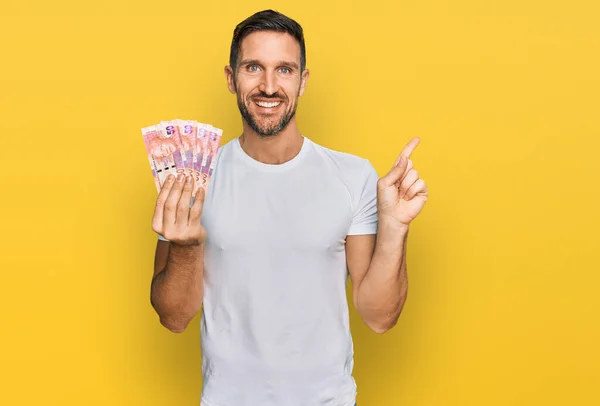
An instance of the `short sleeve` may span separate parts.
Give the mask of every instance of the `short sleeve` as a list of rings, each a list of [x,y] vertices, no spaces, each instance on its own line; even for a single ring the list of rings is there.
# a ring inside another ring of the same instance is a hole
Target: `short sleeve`
[[[356,191],[354,199],[354,213],[351,225],[347,235],[374,234],[377,232],[378,219],[377,214],[377,184],[379,177],[375,169],[367,159],[364,166],[355,188]]]

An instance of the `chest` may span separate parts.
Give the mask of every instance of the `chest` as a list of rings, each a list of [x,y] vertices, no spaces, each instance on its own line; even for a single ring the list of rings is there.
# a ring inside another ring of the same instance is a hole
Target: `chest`
[[[352,220],[351,196],[345,186],[334,178],[322,176],[309,172],[291,175],[267,176],[256,177],[246,173],[230,173],[222,170],[218,177],[212,178],[213,184],[204,206],[202,221],[208,236],[207,243],[217,250],[243,252],[261,250],[289,250],[293,248],[299,255],[312,253],[343,250],[346,236]]]

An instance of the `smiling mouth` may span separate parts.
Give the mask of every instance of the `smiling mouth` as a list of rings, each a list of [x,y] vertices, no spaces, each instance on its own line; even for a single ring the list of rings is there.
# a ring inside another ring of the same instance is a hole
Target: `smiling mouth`
[[[255,104],[262,108],[273,108],[277,107],[282,103],[281,101],[273,102],[255,101],[254,102]]]

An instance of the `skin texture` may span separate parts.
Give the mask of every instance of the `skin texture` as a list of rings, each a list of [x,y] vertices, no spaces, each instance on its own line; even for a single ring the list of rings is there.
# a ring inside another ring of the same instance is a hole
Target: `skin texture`
[[[377,184],[378,235],[353,235],[346,238],[347,264],[353,288],[354,304],[365,324],[377,333],[384,333],[396,324],[406,300],[407,292],[406,246],[409,226],[422,209],[428,196],[427,187],[413,167],[410,155],[420,140],[415,137],[406,146],[390,170]],[[247,154],[256,160],[268,164],[282,164],[295,157],[302,147],[303,138],[297,126],[295,112],[300,97],[304,94],[309,76],[309,70],[300,71],[300,46],[292,36],[286,33],[260,31],[250,34],[242,42],[240,55],[236,67],[226,66],[224,70],[228,90],[235,95],[242,119],[243,131],[240,137],[240,145]],[[199,220],[204,198],[203,189],[199,189],[194,205],[189,209],[192,185],[184,182],[167,182],[158,196],[153,221],[153,230],[172,242],[157,241],[151,292],[151,301],[164,326],[174,332],[182,332],[200,310],[203,297],[203,252],[206,233]],[[278,106],[272,109],[258,106],[256,102],[280,102]]]
[[[406,249],[410,222],[421,212],[428,197],[428,191],[424,181],[419,179],[417,171],[412,167],[411,154],[421,140],[413,138],[403,150],[390,171],[377,181],[378,235],[348,236],[346,240],[347,263],[353,287],[353,298],[355,306],[364,322],[376,333],[385,333],[396,325],[407,297],[408,283],[406,260]]]
[[[156,247],[154,272],[151,285],[151,303],[158,315],[163,326],[176,333],[183,332],[189,323],[201,308],[203,293],[203,245],[206,239],[206,232],[200,222],[200,218],[204,199],[204,189],[200,188],[196,193],[194,204],[190,207],[192,192],[194,185],[193,177],[180,174],[176,180],[170,175],[159,193],[152,221],[153,231],[164,236],[169,242],[159,240]]]
[[[304,93],[309,76],[309,70],[299,71],[300,59],[300,47],[294,38],[287,33],[269,32],[256,32],[249,35],[243,40],[239,60],[234,72],[231,66],[225,66],[225,74],[229,91],[236,96],[242,118],[243,132],[240,138],[240,143],[247,154],[258,161],[269,164],[280,164],[290,160],[300,151],[303,140],[296,123],[295,111],[299,99]],[[272,110],[258,107],[255,101],[280,101],[281,105]],[[275,134],[271,133],[281,127],[282,122],[287,122],[286,126]],[[244,118],[245,114],[251,116],[251,123]]]

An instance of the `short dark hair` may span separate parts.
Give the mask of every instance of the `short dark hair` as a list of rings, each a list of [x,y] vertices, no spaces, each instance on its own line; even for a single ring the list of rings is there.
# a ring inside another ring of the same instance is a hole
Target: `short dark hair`
[[[254,32],[259,31],[272,31],[288,33],[294,37],[298,42],[300,46],[300,71],[303,72],[306,65],[306,53],[305,44],[302,27],[294,20],[286,16],[279,12],[270,9],[258,12],[249,17],[237,25],[234,31],[230,51],[230,59],[229,63],[235,74],[237,64],[242,42],[245,37]]]

